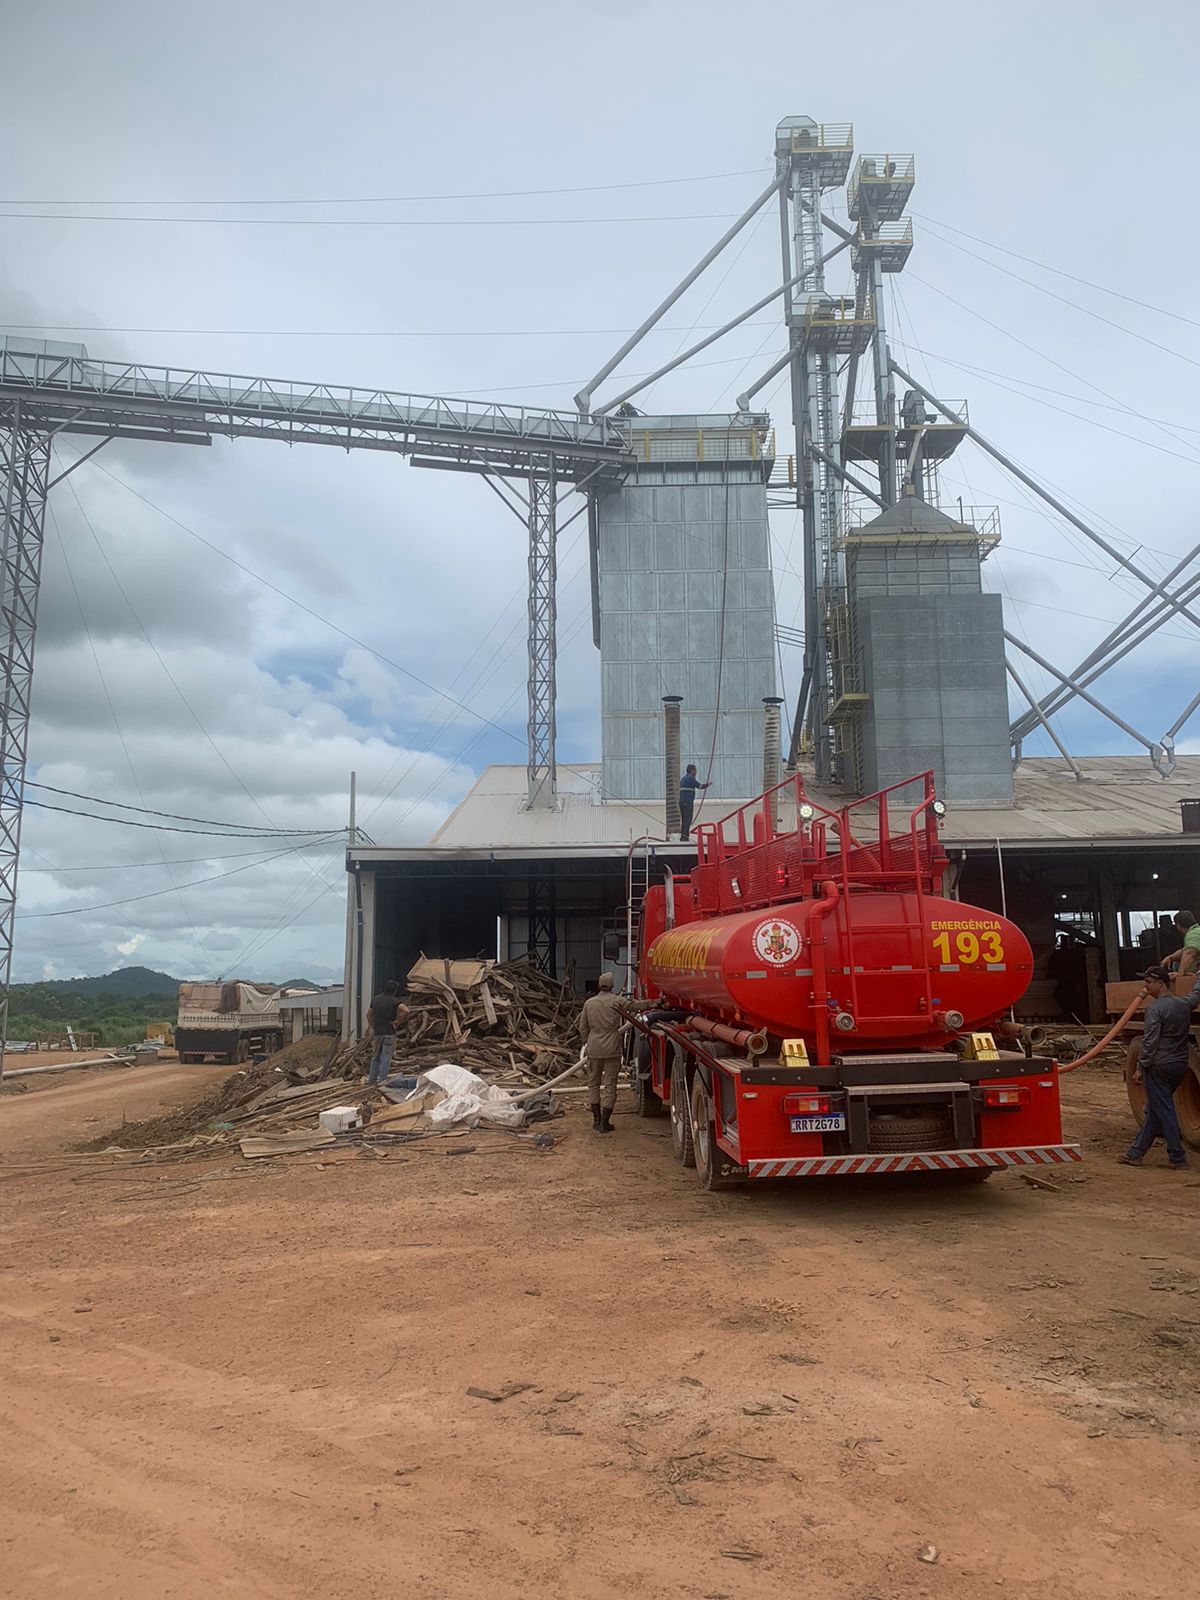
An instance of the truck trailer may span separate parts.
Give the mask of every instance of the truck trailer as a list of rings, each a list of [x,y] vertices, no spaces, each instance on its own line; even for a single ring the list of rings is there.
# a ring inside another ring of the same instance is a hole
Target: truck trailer
[[[625,1050],[638,1115],[669,1113],[674,1156],[712,1190],[750,1180],[910,1173],[943,1174],[980,1182],[999,1169],[1078,1162],[1081,1149],[1062,1140],[1057,1063],[997,1045],[994,1031],[1031,980],[1032,950],[1022,931],[1004,916],[958,901],[945,892],[949,863],[938,832],[946,809],[936,796],[932,772],[831,810],[809,797],[798,775],[718,821],[696,826],[696,867],[648,888],[636,913]]]
[[[175,1032],[175,1044],[181,1063],[202,1063],[209,1055],[232,1064],[249,1060],[252,1054],[270,1054],[282,1045],[282,1018],[279,1006],[280,991],[237,981],[216,983],[185,982],[180,985],[179,1006]]]

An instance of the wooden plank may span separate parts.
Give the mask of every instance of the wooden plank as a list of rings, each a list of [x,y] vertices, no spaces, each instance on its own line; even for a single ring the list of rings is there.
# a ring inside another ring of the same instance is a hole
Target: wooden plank
[[[367,1130],[373,1130],[384,1127],[417,1122],[424,1114],[425,1096],[421,1096],[413,1100],[388,1106],[373,1112]]]
[[[335,1142],[334,1135],[322,1129],[314,1131],[257,1135],[244,1137],[238,1141],[243,1155],[246,1159],[254,1159],[289,1153],[301,1153],[327,1146]]]
[[[1144,986],[1143,981],[1133,980],[1107,983],[1105,987],[1105,1002],[1107,1011],[1115,1017],[1120,1015],[1135,997],[1142,993]],[[1169,992],[1181,998],[1186,998],[1195,982],[1195,974],[1182,977],[1175,975]]]
[[[497,1014],[488,983],[484,982],[480,987],[480,996],[482,1000],[485,1014],[489,1025],[494,1028],[497,1024]]]
[[[420,958],[409,971],[407,981],[409,989],[420,989],[429,979],[453,990],[469,990],[478,986],[496,964],[490,960],[468,959],[447,960],[438,958]]]
[[[293,1086],[289,1085],[270,1089],[262,1096],[249,1103],[248,1109],[256,1110],[261,1107],[278,1104],[316,1094],[352,1088],[354,1080],[344,1079],[329,1079],[313,1083],[308,1082]]]

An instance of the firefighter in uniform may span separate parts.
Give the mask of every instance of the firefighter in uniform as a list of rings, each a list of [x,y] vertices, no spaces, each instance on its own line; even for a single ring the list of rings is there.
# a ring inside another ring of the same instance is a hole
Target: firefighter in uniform
[[[615,1104],[617,1079],[620,1063],[620,1036],[624,1021],[613,990],[614,982],[612,973],[602,973],[598,981],[598,992],[586,1001],[582,1010],[579,1026],[586,1053],[590,1108],[593,1116],[593,1132],[612,1133],[611,1116]]]

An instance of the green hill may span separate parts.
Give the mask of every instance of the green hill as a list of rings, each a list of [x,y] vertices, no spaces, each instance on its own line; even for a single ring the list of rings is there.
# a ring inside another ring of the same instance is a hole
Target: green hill
[[[13,985],[14,998],[18,992],[36,990],[69,997],[81,998],[99,996],[145,996],[155,994],[177,996],[180,980],[165,973],[141,966],[130,966],[116,969],[106,975],[60,980],[50,980],[37,984]]]
[[[8,1039],[31,1040],[39,1034],[65,1032],[67,1025],[80,1033],[96,1033],[98,1046],[106,1047],[132,1043],[145,1037],[147,1023],[172,1021],[176,1015],[179,980],[165,973],[142,966],[129,966],[98,976],[12,985],[9,992]]]
[[[29,1040],[42,1033],[65,1031],[68,1025],[79,1032],[95,1032],[99,1044],[106,1047],[134,1042],[144,1037],[147,1023],[175,1020],[180,979],[144,966],[129,966],[98,976],[11,985],[7,1037],[12,1040]],[[292,980],[280,987],[319,987],[304,980]],[[267,979],[262,987],[277,987]]]

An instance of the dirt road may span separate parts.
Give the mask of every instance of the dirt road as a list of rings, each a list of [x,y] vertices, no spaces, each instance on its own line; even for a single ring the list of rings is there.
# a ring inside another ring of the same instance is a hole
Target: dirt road
[[[665,1124],[619,1115],[612,1139],[586,1132],[578,1096],[548,1154],[487,1134],[427,1142],[383,1159],[337,1153],[258,1163],[219,1161],[128,1173],[18,1170],[94,1115],[121,1120],[111,1080],[0,1102],[0,1429],[0,1594],[11,1597],[211,1600],[211,1596],[455,1600],[663,1595],[706,1600],[1002,1596],[1061,1600],[1178,1597],[1194,1588],[1199,1530],[1200,1178],[1112,1165],[1130,1130],[1117,1082],[1090,1069],[1066,1083],[1071,1136],[1084,1139],[1089,1162],[1044,1192],[1011,1175],[969,1190],[847,1181],[709,1196],[669,1158]],[[148,1068],[142,1081],[152,1102],[196,1092],[219,1071]]]
[[[25,1157],[63,1149],[111,1129],[118,1130],[123,1122],[148,1118],[166,1110],[199,1089],[210,1087],[229,1075],[229,1065],[181,1068],[173,1057],[169,1062],[141,1068],[117,1066],[5,1080],[0,1106],[0,1156],[14,1160],[13,1151],[21,1151]]]

